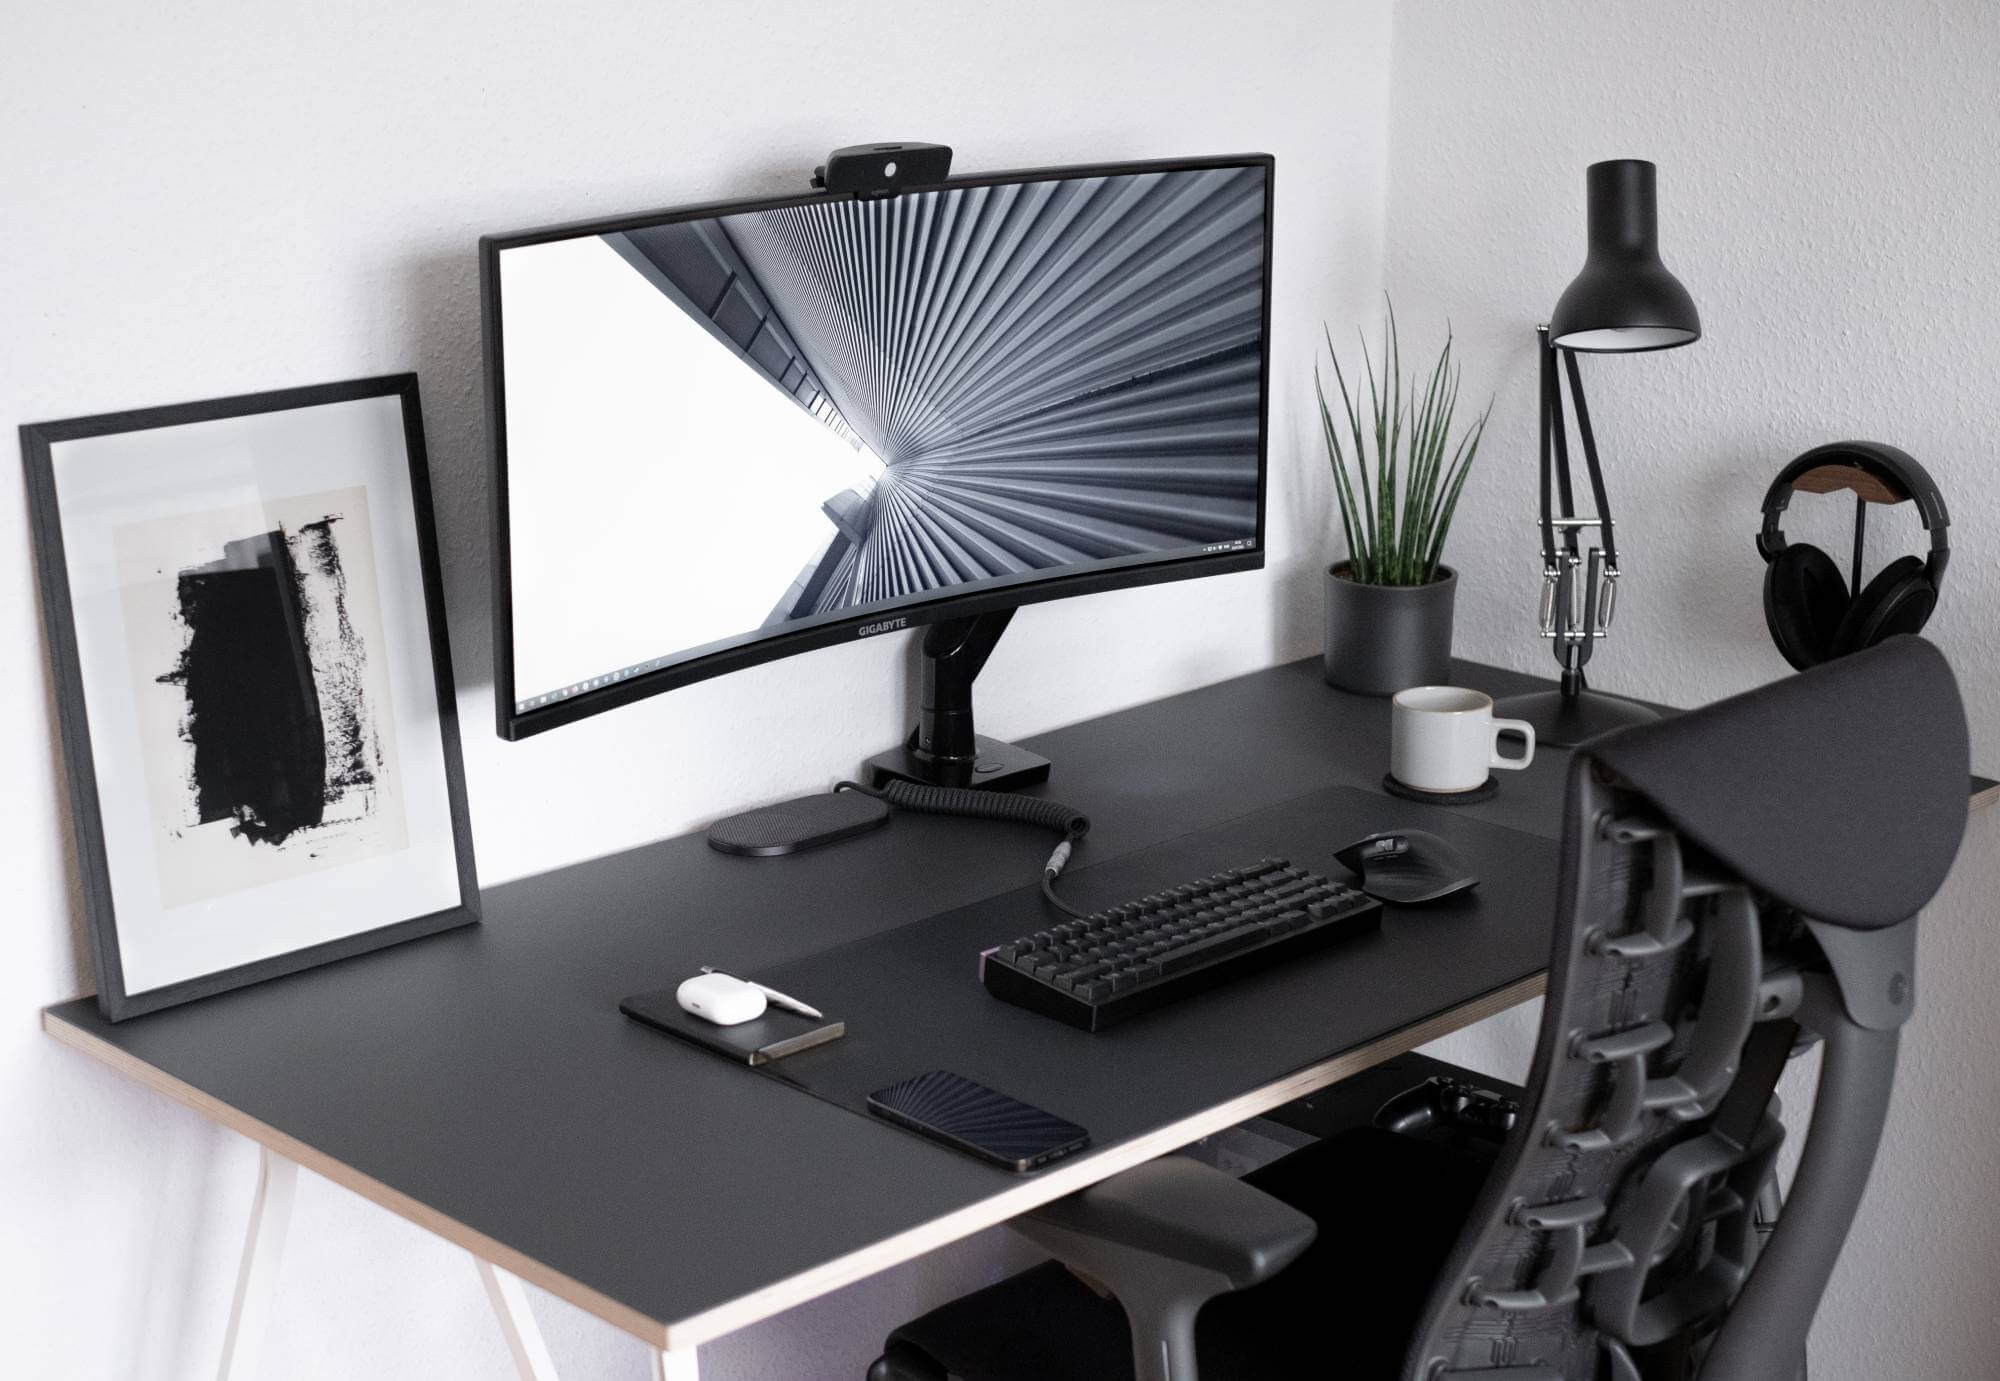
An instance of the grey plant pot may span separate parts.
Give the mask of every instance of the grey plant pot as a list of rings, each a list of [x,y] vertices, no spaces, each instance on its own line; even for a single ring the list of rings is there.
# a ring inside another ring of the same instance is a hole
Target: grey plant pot
[[[1456,573],[1441,565],[1437,579],[1423,586],[1399,587],[1363,584],[1348,578],[1346,562],[1328,568],[1324,678],[1328,685],[1359,694],[1385,696],[1413,686],[1449,683]]]

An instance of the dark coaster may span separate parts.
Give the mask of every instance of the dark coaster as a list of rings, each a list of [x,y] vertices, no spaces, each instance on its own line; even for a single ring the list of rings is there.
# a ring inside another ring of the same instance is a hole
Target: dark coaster
[[[1384,789],[1393,796],[1426,804],[1447,805],[1459,805],[1487,801],[1498,794],[1498,781],[1491,775],[1479,787],[1457,792],[1433,792],[1413,787],[1399,781],[1389,774],[1385,773],[1382,783]]]

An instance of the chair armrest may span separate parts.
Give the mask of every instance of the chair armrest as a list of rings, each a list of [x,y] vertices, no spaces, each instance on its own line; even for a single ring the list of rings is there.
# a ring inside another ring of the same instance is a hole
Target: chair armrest
[[[1202,1304],[1212,1297],[1258,1283],[1279,1272],[1310,1245],[1317,1231],[1312,1218],[1208,1165],[1172,1155],[1142,1165],[1014,1220],[1013,1227],[1073,1270],[1107,1286],[1125,1309],[1133,1340],[1135,1381],[1198,1381],[1194,1322]]]
[[[1312,1218],[1228,1174],[1184,1156],[1170,1156],[1147,1163],[1030,1213],[1030,1221],[1062,1232],[1209,1271],[1228,1279],[1230,1289],[1241,1289],[1268,1279],[1293,1261],[1315,1239],[1316,1225]]]

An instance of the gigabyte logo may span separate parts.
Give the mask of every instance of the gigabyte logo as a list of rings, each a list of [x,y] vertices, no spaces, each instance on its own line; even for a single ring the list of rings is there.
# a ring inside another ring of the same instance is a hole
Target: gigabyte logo
[[[897,618],[861,625],[857,631],[857,636],[866,637],[907,627],[909,622],[908,618]]]

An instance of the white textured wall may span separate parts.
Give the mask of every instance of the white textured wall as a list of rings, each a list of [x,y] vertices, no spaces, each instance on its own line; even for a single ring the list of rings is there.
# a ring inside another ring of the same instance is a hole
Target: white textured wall
[[[1678,352],[1583,362],[1626,559],[1618,628],[1592,663],[1602,685],[1692,705],[1785,673],[1763,627],[1754,535],[1763,488],[1786,459],[1820,441],[1859,436],[1898,444],[1924,462],[1950,497],[1954,555],[1932,634],[1956,667],[1969,704],[1976,766],[2000,771],[2000,581],[1995,436],[2000,430],[2000,262],[1993,229],[2000,220],[2000,11],[1983,0],[1645,3],[1623,0],[1480,4],[1401,0],[1395,11],[1387,281],[1407,322],[1452,317],[1469,367],[1500,392],[1482,463],[1448,553],[1461,570],[1458,648],[1464,654],[1538,671],[1551,665],[1528,624],[1535,596],[1533,330],[1583,260],[1583,167],[1605,157],[1643,156],[1659,163],[1664,256],[1700,305],[1705,339]],[[2000,817],[1973,821],[1958,870],[1926,919],[1919,1000],[1882,1160],[1813,1337],[1814,1381],[1986,1381],[2000,1356],[1993,1273],[2000,1260],[2000,1208],[1990,1192],[2000,1160],[2000,948],[1992,900],[2000,886]],[[1516,1065],[1534,1036],[1525,1013],[1451,1042],[1458,1056]],[[1826,499],[1787,524],[1844,557],[1845,506]],[[1906,508],[1872,524],[1879,557],[1921,550],[1919,526]]]
[[[1280,160],[1271,563],[1267,571],[1026,610],[980,683],[986,728],[1021,735],[1312,650],[1324,489],[1299,391],[1315,323],[1365,312],[1380,284],[1389,0],[1221,7],[1191,0],[953,6],[898,0],[744,4],[568,3],[275,5],[201,0],[175,6],[71,1],[9,10],[0,63],[0,425],[412,368],[423,376],[479,863],[490,882],[672,834],[728,809],[817,787],[904,731],[909,643],[887,638],[752,670],[513,747],[492,735],[475,242],[479,233],[715,197],[801,190],[811,166],[834,145],[899,136],[951,142],[965,170],[1263,148]],[[0,817],[8,893],[0,944],[0,1374],[19,1378],[202,1377],[213,1369],[254,1169],[246,1144],[56,1045],[38,1030],[37,1009],[88,987],[18,467],[0,468]],[[308,1180],[295,1217],[270,1374],[298,1378],[492,1377],[507,1360],[465,1256],[345,1193]],[[1006,1253],[975,1242],[711,1348],[705,1377],[856,1377],[886,1327],[1004,1265]],[[642,1375],[642,1353],[605,1327],[543,1299],[557,1358],[578,1378]]]

